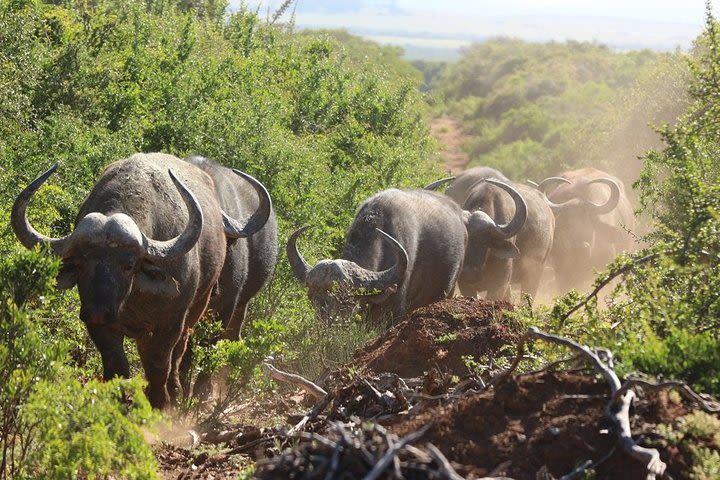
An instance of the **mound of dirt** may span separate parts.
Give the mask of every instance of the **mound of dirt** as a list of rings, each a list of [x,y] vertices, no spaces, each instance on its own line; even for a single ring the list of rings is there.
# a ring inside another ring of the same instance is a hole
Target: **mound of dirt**
[[[493,473],[519,478],[535,478],[536,473],[546,465],[555,476],[570,472],[579,461],[607,453],[615,442],[609,435],[599,435],[598,431],[603,427],[599,422],[606,402],[607,388],[594,383],[593,379],[579,376],[545,376],[506,382],[497,390],[487,391],[450,405],[429,408],[408,418],[393,422],[390,429],[402,436],[429,423],[433,425],[423,439],[436,445],[452,461],[464,466],[459,473],[487,476],[500,465],[510,461],[508,466]]]
[[[215,455],[165,446],[156,450],[164,478],[230,478],[252,460],[258,462],[258,478],[313,478],[351,470],[361,479],[391,448],[411,436],[415,437],[379,478],[394,478],[398,470],[411,479],[447,478],[452,467],[465,478],[504,477],[521,480],[561,478],[590,461],[596,478],[627,479],[646,478],[645,466],[623,452],[605,411],[610,393],[607,383],[588,367],[574,364],[575,371],[546,371],[509,377],[490,387],[471,374],[463,380],[449,382],[447,378],[468,373],[464,355],[487,363],[500,356],[512,356],[524,330],[508,313],[513,310],[511,304],[456,297],[416,310],[410,317],[359,349],[350,365],[331,374],[323,385],[328,392],[300,422],[302,416],[290,415],[286,426],[273,426],[257,438],[246,435],[247,427],[233,427],[243,433]],[[659,434],[659,424],[681,425],[692,406],[664,391],[653,393],[639,391],[630,415],[633,438],[640,445],[658,450],[672,477],[687,478],[693,453]],[[276,402],[287,413],[296,410],[301,400],[296,393],[277,396]],[[696,444],[717,452],[712,440],[697,438]],[[302,433],[288,436],[288,426],[304,425]],[[208,435],[207,444],[216,444]]]
[[[354,358],[353,363],[374,372],[391,372],[403,377],[419,377],[434,367],[444,373],[462,376],[469,372],[462,357],[483,358],[495,358],[502,347],[515,344],[522,335],[520,324],[504,313],[513,309],[512,304],[505,302],[494,302],[464,297],[457,297],[438,302],[414,311],[408,318],[359,349]]]

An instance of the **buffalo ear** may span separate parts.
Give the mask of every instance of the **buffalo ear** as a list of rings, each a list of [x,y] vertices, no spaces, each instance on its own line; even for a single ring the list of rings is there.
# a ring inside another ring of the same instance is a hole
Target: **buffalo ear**
[[[156,295],[169,298],[176,298],[179,294],[179,284],[176,279],[169,275],[158,266],[148,262],[143,262],[135,275],[133,283],[133,288],[140,292]]]
[[[490,247],[490,254],[497,258],[502,259],[509,259],[518,257],[520,255],[520,251],[518,249],[515,244],[508,240],[494,241]]]
[[[56,280],[56,285],[57,289],[62,290],[70,289],[76,285],[78,280],[78,275],[77,268],[73,264],[71,260],[64,259],[62,265],[58,273]]]

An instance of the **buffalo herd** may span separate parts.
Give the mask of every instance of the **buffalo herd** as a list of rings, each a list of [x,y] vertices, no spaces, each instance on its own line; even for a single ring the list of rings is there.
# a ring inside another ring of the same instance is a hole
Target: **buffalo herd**
[[[56,164],[30,184],[15,198],[10,221],[18,240],[29,249],[42,242],[63,260],[56,284],[65,290],[77,285],[80,298],[80,316],[101,355],[105,378],[130,376],[129,364],[123,349],[123,337],[134,338],[148,383],[148,398],[156,409],[171,406],[183,393],[182,373],[187,364],[189,331],[206,312],[224,323],[223,339],[238,339],[249,300],[265,285],[272,274],[278,254],[277,225],[270,196],[262,184],[249,175],[196,155],[182,159],[162,153],[136,154],[106,167],[78,211],[73,232],[59,239],[40,234],[28,221],[27,209],[32,196],[57,168]],[[292,232],[285,247],[294,276],[304,287],[320,321],[331,322],[361,314],[371,322],[392,323],[416,308],[460,292],[464,296],[484,295],[488,299],[510,300],[513,288],[535,297],[540,289],[560,293],[571,288],[587,289],[595,269],[604,267],[617,253],[630,248],[633,213],[621,180],[595,168],[567,171],[531,185],[515,183],[493,168],[477,167],[419,189],[386,189],[370,197],[359,206],[339,258],[308,264],[297,245],[309,225]],[[446,194],[434,191],[447,182]]]

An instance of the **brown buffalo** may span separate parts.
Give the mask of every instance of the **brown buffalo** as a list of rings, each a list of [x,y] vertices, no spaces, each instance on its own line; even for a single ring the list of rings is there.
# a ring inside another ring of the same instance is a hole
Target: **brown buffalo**
[[[31,197],[55,170],[56,164],[22,191],[14,203],[11,218],[13,228],[22,245],[31,248],[39,243],[47,243],[64,261],[58,277],[58,288],[78,287],[81,303],[80,316],[102,357],[105,378],[129,377],[129,365],[123,350],[123,336],[135,338],[148,384],[147,395],[153,407],[162,408],[181,393],[178,367],[186,347],[188,331],[204,313],[225,263],[228,239],[248,237],[263,226],[270,211],[253,214],[249,223],[234,220],[223,213],[212,178],[196,166],[167,154],[153,153],[136,155],[113,163],[106,168],[80,208],[73,233],[61,238],[49,238],[37,232],[28,222],[26,212]],[[270,205],[267,198],[261,205]]]
[[[624,188],[623,182],[616,177],[595,168],[585,168],[580,170],[566,171],[560,175],[562,180],[542,181],[539,188],[545,190],[556,218],[555,237],[551,260],[555,273],[557,287],[561,293],[572,288],[587,289],[592,279],[594,268],[603,268],[619,253],[632,247],[632,238],[629,232],[634,226],[633,210]]]

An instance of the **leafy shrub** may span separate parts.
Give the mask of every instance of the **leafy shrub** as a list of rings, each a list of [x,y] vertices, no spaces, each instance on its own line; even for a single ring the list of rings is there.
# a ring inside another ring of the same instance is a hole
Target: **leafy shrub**
[[[720,143],[717,128],[720,117],[720,108],[715,100],[720,93],[720,39],[715,19],[708,13],[707,28],[697,45],[698,54],[692,65],[693,77],[689,92],[693,102],[675,125],[661,128],[660,133],[666,145],[663,151],[651,151],[644,157],[645,167],[637,184],[644,211],[652,220],[652,228],[645,238],[648,248],[631,256],[621,256],[595,280],[598,286],[614,275],[622,273],[621,280],[613,293],[605,297],[603,306],[595,299],[587,304],[581,314],[568,319],[566,313],[580,298],[574,292],[558,300],[550,313],[551,328],[561,334],[570,331],[583,342],[608,348],[616,354],[621,372],[641,371],[648,374],[685,380],[695,387],[710,393],[720,393],[720,322],[720,235],[720,170],[717,160]]]
[[[117,380],[105,383],[94,381],[82,384],[77,380],[83,375],[69,364],[68,343],[43,328],[43,323],[38,321],[40,308],[53,294],[53,286],[60,262],[48,253],[37,250],[20,251],[11,256],[0,257],[0,363],[0,442],[1,455],[0,478],[37,478],[40,473],[48,478],[65,478],[79,476],[120,475],[126,477],[154,478],[154,458],[140,428],[153,420],[154,414],[142,391],[142,382]]]

